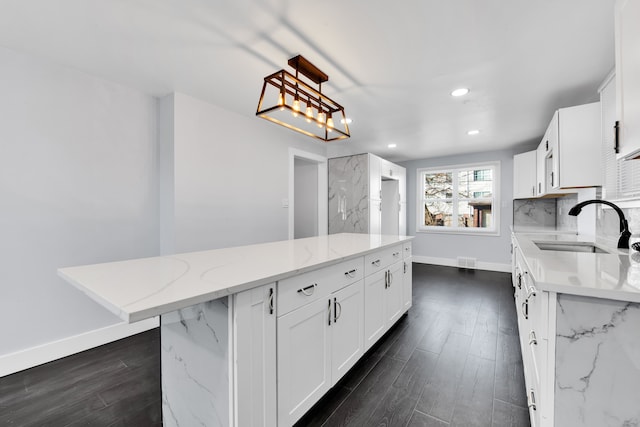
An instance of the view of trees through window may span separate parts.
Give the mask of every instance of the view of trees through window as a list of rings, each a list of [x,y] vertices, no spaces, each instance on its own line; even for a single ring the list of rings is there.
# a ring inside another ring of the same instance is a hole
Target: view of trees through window
[[[494,167],[483,166],[478,168],[467,168],[422,172],[423,192],[424,220],[422,227],[479,228],[494,228],[492,215],[494,199]]]

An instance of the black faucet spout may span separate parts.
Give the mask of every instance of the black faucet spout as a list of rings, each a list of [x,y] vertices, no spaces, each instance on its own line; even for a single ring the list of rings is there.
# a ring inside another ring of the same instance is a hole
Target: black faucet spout
[[[568,214],[573,216],[577,216],[581,211],[583,207],[594,203],[607,205],[613,208],[617,213],[619,217],[620,229],[621,234],[620,235],[618,243],[618,248],[623,249],[629,249],[629,241],[631,234],[628,227],[628,223],[622,210],[618,206],[611,202],[604,200],[593,199],[591,200],[584,201],[577,204],[571,208]]]

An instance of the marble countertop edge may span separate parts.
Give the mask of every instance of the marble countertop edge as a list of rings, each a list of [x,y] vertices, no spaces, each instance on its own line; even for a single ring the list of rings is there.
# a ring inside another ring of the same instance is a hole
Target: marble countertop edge
[[[184,253],[79,266],[59,268],[58,275],[124,321],[131,323],[230,295],[369,254],[382,249],[412,241],[413,236],[390,236],[351,234],[343,234],[304,239],[263,243],[252,245]],[[251,259],[262,256],[259,260]]]

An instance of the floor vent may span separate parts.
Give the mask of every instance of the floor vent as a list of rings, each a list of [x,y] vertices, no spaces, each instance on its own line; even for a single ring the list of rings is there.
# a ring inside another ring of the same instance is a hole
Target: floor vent
[[[457,266],[460,268],[476,269],[476,258],[461,257],[457,257]]]

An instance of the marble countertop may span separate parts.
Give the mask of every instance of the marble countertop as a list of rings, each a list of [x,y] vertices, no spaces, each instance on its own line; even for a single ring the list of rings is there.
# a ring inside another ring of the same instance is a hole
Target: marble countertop
[[[59,268],[58,274],[99,303],[127,322],[135,322],[196,304],[226,296],[368,253],[413,239],[408,236],[373,235],[344,233],[331,235],[237,247],[73,267]]]
[[[640,302],[640,253],[635,253],[630,258],[628,250],[615,248],[596,241],[595,245],[609,253],[595,253],[569,252],[550,250],[541,250],[534,242],[579,242],[588,240],[575,234],[557,233],[523,233],[517,232],[513,234],[524,257],[527,267],[539,290],[632,302]]]

